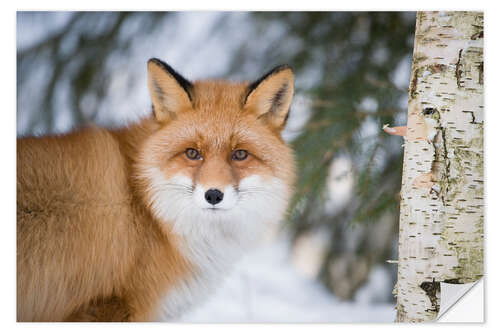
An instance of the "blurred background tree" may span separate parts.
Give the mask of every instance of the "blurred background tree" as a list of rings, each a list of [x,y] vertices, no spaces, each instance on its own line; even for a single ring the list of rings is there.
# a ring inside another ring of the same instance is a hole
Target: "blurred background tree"
[[[324,283],[336,296],[351,300],[375,271],[390,277],[390,285],[394,284],[397,270],[385,261],[396,257],[398,208],[402,161],[401,139],[382,134],[382,124],[404,124],[406,117],[407,92],[412,54],[415,13],[401,12],[166,12],[19,12],[17,18],[17,130],[19,136],[64,132],[91,122],[109,126],[120,126],[150,112],[146,84],[146,60],[153,56],[162,58],[188,78],[224,77],[252,80],[279,63],[289,63],[296,73],[296,97],[284,136],[295,148],[299,169],[297,191],[286,228],[292,235],[294,261],[301,270]],[[390,292],[374,300],[390,301]]]

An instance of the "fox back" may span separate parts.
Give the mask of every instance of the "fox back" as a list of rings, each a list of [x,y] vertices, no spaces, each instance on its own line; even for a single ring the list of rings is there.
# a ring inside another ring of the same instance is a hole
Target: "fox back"
[[[288,66],[279,66],[255,82],[199,81],[191,83],[162,61],[152,58],[148,63],[148,82],[153,108],[151,116],[127,127],[113,130],[91,127],[63,135],[17,139],[17,316],[19,321],[145,321],[178,316],[191,306],[197,304],[222,281],[233,263],[273,225],[283,218],[292,192],[295,170],[293,154],[281,137],[293,95],[293,73]]]

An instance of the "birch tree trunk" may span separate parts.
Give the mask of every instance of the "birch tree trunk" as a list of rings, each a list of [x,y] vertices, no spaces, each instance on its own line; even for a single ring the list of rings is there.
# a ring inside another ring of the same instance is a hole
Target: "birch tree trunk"
[[[409,92],[408,119],[404,148],[404,166],[401,193],[399,241],[398,278],[395,290],[397,297],[397,322],[418,322],[434,320],[439,312],[440,300],[439,282],[458,283],[467,283],[475,281],[483,275],[483,14],[479,12],[418,12],[417,18],[412,71]]]

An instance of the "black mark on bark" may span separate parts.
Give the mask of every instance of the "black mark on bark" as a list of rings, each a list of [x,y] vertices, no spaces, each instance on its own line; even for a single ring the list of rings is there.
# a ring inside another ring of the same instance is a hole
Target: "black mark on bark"
[[[483,78],[484,66],[484,62],[482,62],[478,65],[479,73],[479,84],[483,85]]]
[[[472,111],[461,111],[464,113],[470,113],[472,118],[472,121],[469,123],[474,124],[479,124],[481,123],[477,123],[475,117],[474,112]]]
[[[471,38],[472,40],[476,40],[480,38],[483,38],[483,31],[479,31],[481,32],[478,32],[472,35]]]
[[[416,94],[416,90],[418,81],[419,69],[417,69],[413,72],[413,76],[410,83],[409,89],[409,93],[411,98],[415,98]]]
[[[461,80],[462,74],[463,72],[461,68],[461,61],[463,49],[460,49],[459,52],[458,59],[456,65],[455,74],[457,82],[457,87],[459,88],[463,87]]]
[[[436,109],[431,107],[427,107],[425,108],[424,108],[422,113],[424,114],[422,115],[431,115],[435,113],[436,111]]]
[[[440,283],[435,281],[434,278],[432,282],[423,282],[420,284],[420,288],[424,291],[429,298],[432,306],[430,309],[426,309],[426,311],[430,312],[434,312],[438,313],[440,308],[439,299],[438,300],[438,295],[440,292]]]

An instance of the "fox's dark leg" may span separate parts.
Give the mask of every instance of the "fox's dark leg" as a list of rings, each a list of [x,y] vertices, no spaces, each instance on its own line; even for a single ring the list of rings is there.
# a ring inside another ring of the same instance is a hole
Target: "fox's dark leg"
[[[129,304],[123,299],[115,296],[95,301],[94,301],[74,312],[64,320],[66,321],[75,322],[119,322],[130,321],[131,317]]]

